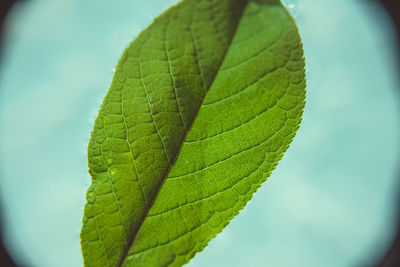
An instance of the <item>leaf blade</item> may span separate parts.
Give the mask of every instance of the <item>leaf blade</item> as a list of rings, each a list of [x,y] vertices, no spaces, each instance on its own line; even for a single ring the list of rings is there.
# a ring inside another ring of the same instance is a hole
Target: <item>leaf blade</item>
[[[164,106],[151,105],[158,96],[150,93],[145,86],[153,81],[142,75],[152,69],[140,60],[129,62],[125,73],[129,77],[135,69],[139,75],[140,84],[121,84],[118,71],[124,73],[124,66],[128,63],[120,64],[107,97],[121,99],[122,105],[101,109],[94,129],[102,129],[102,134],[93,133],[88,153],[93,183],[88,192],[88,203],[85,208],[85,216],[91,218],[91,223],[84,221],[81,237],[85,264],[114,266],[181,265],[187,262],[197,251],[201,251],[213,236],[220,231],[244,206],[258,186],[268,177],[290,142],[298,126],[304,104],[304,65],[300,40],[295,25],[286,11],[280,4],[267,1],[251,1],[245,6],[243,1],[241,6],[233,1],[220,1],[208,2],[216,11],[225,5],[227,14],[231,10],[230,20],[224,17],[223,21],[230,31],[232,41],[220,42],[219,38],[213,39],[215,44],[221,45],[219,54],[222,67],[215,57],[212,49],[204,50],[211,41],[195,43],[204,26],[195,29],[189,20],[210,19],[203,11],[207,11],[206,5],[194,7],[197,3],[204,4],[208,1],[185,1],[160,16],[148,29],[155,28],[155,35],[167,37],[166,24],[178,29],[185,20],[191,25],[189,29],[192,49],[197,55],[191,60],[186,57],[185,61],[190,63],[181,68],[172,61],[175,51],[170,49],[181,42],[186,46],[191,43],[175,37],[164,43],[151,43],[151,49],[166,50],[161,60],[166,60],[169,64],[158,70],[160,63],[150,65],[156,72],[169,71],[158,79],[170,84],[166,93],[168,99],[175,97],[176,101],[173,113]],[[142,118],[142,113],[154,124],[152,131],[145,131],[137,140],[148,137],[142,146],[126,146],[116,138],[125,139],[130,143],[129,123]],[[148,158],[156,159],[162,170],[148,175],[149,191],[137,186],[128,188],[129,183],[120,181],[138,178],[149,165]],[[180,124],[164,135],[170,138],[164,140],[156,124],[152,107],[167,114],[166,118]],[[143,110],[128,97],[124,105],[123,88],[144,88],[144,94],[137,94],[149,108]],[[183,94],[199,105],[182,114],[176,83],[182,83]],[[144,156],[149,142],[164,150],[164,157],[160,160],[161,153]],[[121,61],[129,57],[130,50],[139,44],[138,57],[144,46],[140,41],[146,30],[133,43],[124,54]],[[103,141],[100,146],[101,159],[105,166],[99,166],[98,158],[94,159],[90,149],[98,151],[95,140]],[[128,159],[114,155],[109,158],[103,146],[127,154]],[[186,82],[175,77],[182,72],[189,78],[197,64],[196,78]],[[256,186],[240,186],[235,193],[232,181],[243,181],[252,181]],[[200,214],[189,208],[194,205],[204,213],[197,221],[185,221]],[[237,29],[228,22],[241,16],[244,8],[245,12]],[[124,125],[125,136],[123,127],[107,130],[107,122]],[[116,84],[122,90],[120,98],[113,96],[113,88]],[[150,86],[150,90],[158,90],[163,87],[159,83]],[[288,90],[291,82],[297,85],[290,89],[291,96],[281,90]],[[211,217],[211,209],[225,215]],[[126,116],[125,112],[139,110],[141,113]],[[194,245],[192,234],[203,240]],[[129,212],[134,213],[136,220],[128,215],[125,224],[123,219]],[[212,178],[219,187],[204,188],[212,183]],[[103,183],[111,184],[111,193],[105,189]],[[242,166],[245,172],[235,171],[235,165]],[[106,208],[110,209],[113,217],[106,218]],[[172,20],[179,17],[179,12],[184,13],[183,20]],[[97,204],[106,191],[108,198]],[[91,199],[91,192],[96,192],[95,203]],[[157,196],[154,203],[145,197]],[[135,157],[143,159],[136,167]],[[98,234],[87,239],[88,232]],[[144,60],[152,60],[158,55],[152,55]],[[279,97],[285,97],[283,101],[273,101]],[[182,26],[179,33],[189,30]],[[205,231],[211,225],[217,229]],[[97,168],[102,175],[92,172]],[[235,198],[239,204],[231,205]],[[194,122],[186,136],[187,128]],[[113,215],[119,212],[119,220]],[[103,143],[111,139],[112,144]],[[179,156],[173,161],[180,148]],[[283,28],[290,33],[282,33]],[[156,238],[150,234],[157,232]],[[291,122],[282,124],[290,118]],[[281,134],[286,136],[282,142]],[[214,63],[206,62],[211,58]],[[254,66],[263,66],[259,70]],[[122,115],[122,119],[113,115]],[[205,198],[214,199],[206,202]],[[176,224],[176,229],[169,228]],[[129,154],[133,160],[129,162]]]

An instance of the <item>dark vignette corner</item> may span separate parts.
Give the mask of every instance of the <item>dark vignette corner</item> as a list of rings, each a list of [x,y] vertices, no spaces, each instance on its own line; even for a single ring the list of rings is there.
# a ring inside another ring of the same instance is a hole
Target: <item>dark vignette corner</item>
[[[385,255],[376,263],[375,267],[396,267],[400,266],[400,189],[399,187],[400,183],[400,174],[399,178],[397,182],[397,191],[398,195],[396,201],[397,199],[397,207],[398,211],[397,216],[397,232],[395,237],[393,241]],[[400,67],[400,2],[397,0],[371,0],[379,3],[386,9],[392,20],[396,28],[397,36],[397,57],[398,67]],[[400,173],[400,169],[397,171]]]
[[[17,266],[11,258],[5,248],[3,242],[3,235],[2,214],[2,206],[0,202],[0,266],[7,267],[15,267]],[[0,68],[1,66],[2,52],[3,35],[4,25],[4,21],[7,13],[15,2],[19,1],[17,0],[0,0]],[[1,168],[0,170],[0,177],[1,175]]]

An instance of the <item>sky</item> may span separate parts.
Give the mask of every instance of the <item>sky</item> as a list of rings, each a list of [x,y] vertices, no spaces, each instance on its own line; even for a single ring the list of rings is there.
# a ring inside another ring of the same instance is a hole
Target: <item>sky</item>
[[[307,101],[302,124],[293,142],[276,169],[240,214],[200,253],[187,266],[216,266],[305,266],[309,267],[370,266],[387,248],[390,243],[396,223],[395,211],[399,184],[399,161],[400,133],[398,64],[396,60],[394,31],[382,8],[366,1],[348,0],[293,0],[285,2],[298,25],[305,51],[307,83]],[[82,266],[79,234],[81,226],[86,191],[90,184],[90,177],[87,171],[86,148],[95,117],[113,76],[113,70],[124,48],[159,14],[177,1],[167,0],[79,1],[75,0],[38,1],[34,0],[14,7],[7,21],[4,48],[0,71],[0,192],[4,224],[4,236],[7,247],[16,262],[25,266]]]

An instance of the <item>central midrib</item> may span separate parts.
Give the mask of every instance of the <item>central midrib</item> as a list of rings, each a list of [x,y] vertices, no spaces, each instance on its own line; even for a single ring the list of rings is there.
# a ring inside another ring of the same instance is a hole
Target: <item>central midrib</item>
[[[117,265],[119,267],[121,267],[128,255],[128,253],[132,245],[135,240],[136,236],[144,222],[147,217],[150,210],[154,204],[162,187],[163,187],[164,183],[176,161],[179,155],[182,148],[184,142],[194,123],[206,97],[209,91],[208,89],[212,87],[212,85],[220,70],[220,68],[225,59],[226,55],[230,48],[235,35],[238,28],[249,0],[244,0],[245,3],[238,18],[236,26],[232,35],[232,38],[230,39],[217,71],[216,71],[211,80],[210,85],[206,90],[206,92],[192,121],[182,140],[180,145],[173,159],[168,168],[162,177],[162,181],[156,192],[151,200],[150,205],[146,208],[143,216],[141,221],[131,239],[127,244],[125,251]],[[206,87],[203,78],[202,70],[197,57],[198,53],[195,38],[193,38],[193,44],[195,51],[196,63],[197,61],[204,87]],[[192,18],[194,17],[195,9],[193,9]],[[193,18],[190,26],[192,27],[193,23]],[[166,29],[167,32],[167,26]]]

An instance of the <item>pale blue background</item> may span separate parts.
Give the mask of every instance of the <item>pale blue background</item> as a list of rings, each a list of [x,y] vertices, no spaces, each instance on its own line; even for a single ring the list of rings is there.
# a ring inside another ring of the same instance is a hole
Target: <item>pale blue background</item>
[[[243,266],[310,267],[367,266],[385,251],[391,240],[395,224],[395,194],[400,185],[398,175],[400,128],[398,93],[399,84],[393,30],[382,9],[365,1],[349,0],[300,0],[287,2],[298,24],[303,39],[307,65],[307,102],[302,125],[291,147],[269,179],[235,220],[201,253],[187,266]],[[5,45],[0,72],[0,145],[1,199],[3,203],[6,243],[15,260],[27,266],[58,267],[82,265],[79,236],[86,190],[91,182],[87,171],[86,148],[96,113],[110,83],[114,68],[123,50],[151,20],[176,1],[170,0],[129,0],[107,1],[54,0],[50,1],[30,1],[22,6],[16,6],[7,21]]]

